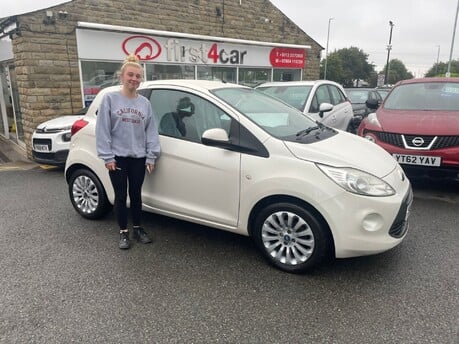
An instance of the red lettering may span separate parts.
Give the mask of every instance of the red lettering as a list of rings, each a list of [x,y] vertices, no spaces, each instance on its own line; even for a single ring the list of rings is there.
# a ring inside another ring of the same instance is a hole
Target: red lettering
[[[213,60],[214,63],[217,63],[219,58],[219,54],[218,52],[217,45],[215,42],[211,47],[207,55],[209,59]]]

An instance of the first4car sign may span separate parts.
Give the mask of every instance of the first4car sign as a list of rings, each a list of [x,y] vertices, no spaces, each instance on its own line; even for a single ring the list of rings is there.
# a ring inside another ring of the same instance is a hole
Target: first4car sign
[[[142,62],[171,63],[205,65],[226,65],[260,67],[270,68],[274,67],[283,68],[305,68],[306,50],[309,46],[290,45],[278,46],[274,43],[254,42],[233,40],[227,39],[218,39],[214,37],[205,40],[206,36],[200,36],[196,39],[188,38],[193,36],[189,35],[185,37],[167,37],[166,34],[177,34],[163,32],[164,35],[130,34],[119,32],[85,29],[77,28],[77,37],[78,54],[80,59],[106,60],[111,61],[115,59],[122,60],[129,54],[136,54]],[[94,46],[104,46],[104,49],[94,49]]]

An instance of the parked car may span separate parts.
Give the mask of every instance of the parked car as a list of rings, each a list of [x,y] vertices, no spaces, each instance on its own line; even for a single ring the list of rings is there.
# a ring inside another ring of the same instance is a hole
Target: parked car
[[[163,80],[144,82],[138,92],[151,101],[160,135],[161,154],[152,175],[146,175],[142,191],[144,210],[252,237],[267,260],[278,268],[291,272],[299,272],[314,267],[331,254],[339,258],[375,254],[392,248],[404,240],[408,225],[407,219],[412,198],[410,183],[395,160],[381,148],[357,136],[317,123],[294,108],[272,97],[248,87],[221,82],[200,80]],[[120,85],[101,90],[85,116],[73,124],[70,150],[65,169],[69,197],[76,211],[87,219],[98,219],[109,211],[114,200],[114,194],[107,170],[102,160],[96,156],[95,129],[97,110],[104,92],[120,90]],[[164,118],[170,117],[184,99],[189,102],[192,115],[184,119],[185,131],[174,130]]]
[[[49,120],[38,125],[32,136],[32,156],[33,160],[39,163],[60,166],[64,166],[68,153],[70,144],[71,132],[71,128],[74,122],[84,116],[88,108],[83,108],[73,115],[62,116]]]
[[[448,175],[458,176],[459,170],[459,78],[421,78],[402,81],[395,85],[380,107],[376,111],[363,120],[358,130],[358,134],[381,146],[392,155],[402,166],[406,171],[413,174]],[[375,109],[379,106],[374,102],[368,102],[368,106]]]
[[[353,109],[354,119],[352,123],[353,125],[350,131],[351,132],[356,133],[359,125],[363,118],[369,114],[372,110],[366,106],[366,100],[375,100],[379,103],[381,103],[383,99],[379,93],[375,89],[369,88],[346,88],[345,91],[350,100]]]
[[[346,88],[345,91],[350,100],[353,110],[354,116],[362,116],[362,118],[369,114],[371,111],[371,109],[367,107],[366,102],[368,100],[375,100],[380,103],[381,103],[383,99],[379,93],[375,89],[369,88]]]
[[[351,104],[346,95],[344,90],[341,85],[332,81],[321,80],[315,81],[297,81],[264,83],[256,87],[256,89],[262,91],[283,101],[310,116],[315,120],[332,127],[346,131],[352,128],[353,113]]]
[[[378,92],[382,99],[383,99],[387,96],[390,91],[392,87],[388,87],[390,86],[386,87],[377,87],[375,90]]]

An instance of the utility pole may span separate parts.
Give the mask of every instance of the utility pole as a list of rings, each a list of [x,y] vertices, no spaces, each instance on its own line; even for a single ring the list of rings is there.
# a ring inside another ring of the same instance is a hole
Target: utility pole
[[[447,70],[446,77],[450,77],[451,74],[450,73],[451,63],[453,51],[454,46],[455,34],[457,22],[459,10],[459,0],[458,1],[457,9],[456,11],[455,22],[453,32],[452,41],[451,46],[449,59],[448,66]]]
[[[331,21],[335,18],[329,18],[328,23],[327,44],[326,42],[326,46],[325,60],[324,71],[324,78],[326,81],[327,72],[328,54],[329,39],[330,31],[330,27]]]
[[[390,51],[392,47],[391,44],[392,34],[394,23],[391,21],[389,21],[390,29],[389,44],[388,42],[387,49],[388,53],[387,56],[386,69],[385,73],[384,84],[387,85],[388,83],[389,69],[390,71],[389,65]]]

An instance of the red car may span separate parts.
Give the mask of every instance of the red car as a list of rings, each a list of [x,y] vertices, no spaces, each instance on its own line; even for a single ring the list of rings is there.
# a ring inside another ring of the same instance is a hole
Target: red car
[[[377,111],[368,115],[361,123],[358,129],[358,135],[366,138],[382,147],[391,154],[401,165],[408,174],[415,175],[422,174],[459,177],[459,78],[421,78],[401,81],[396,84],[380,106],[376,102],[368,101],[367,106]]]

